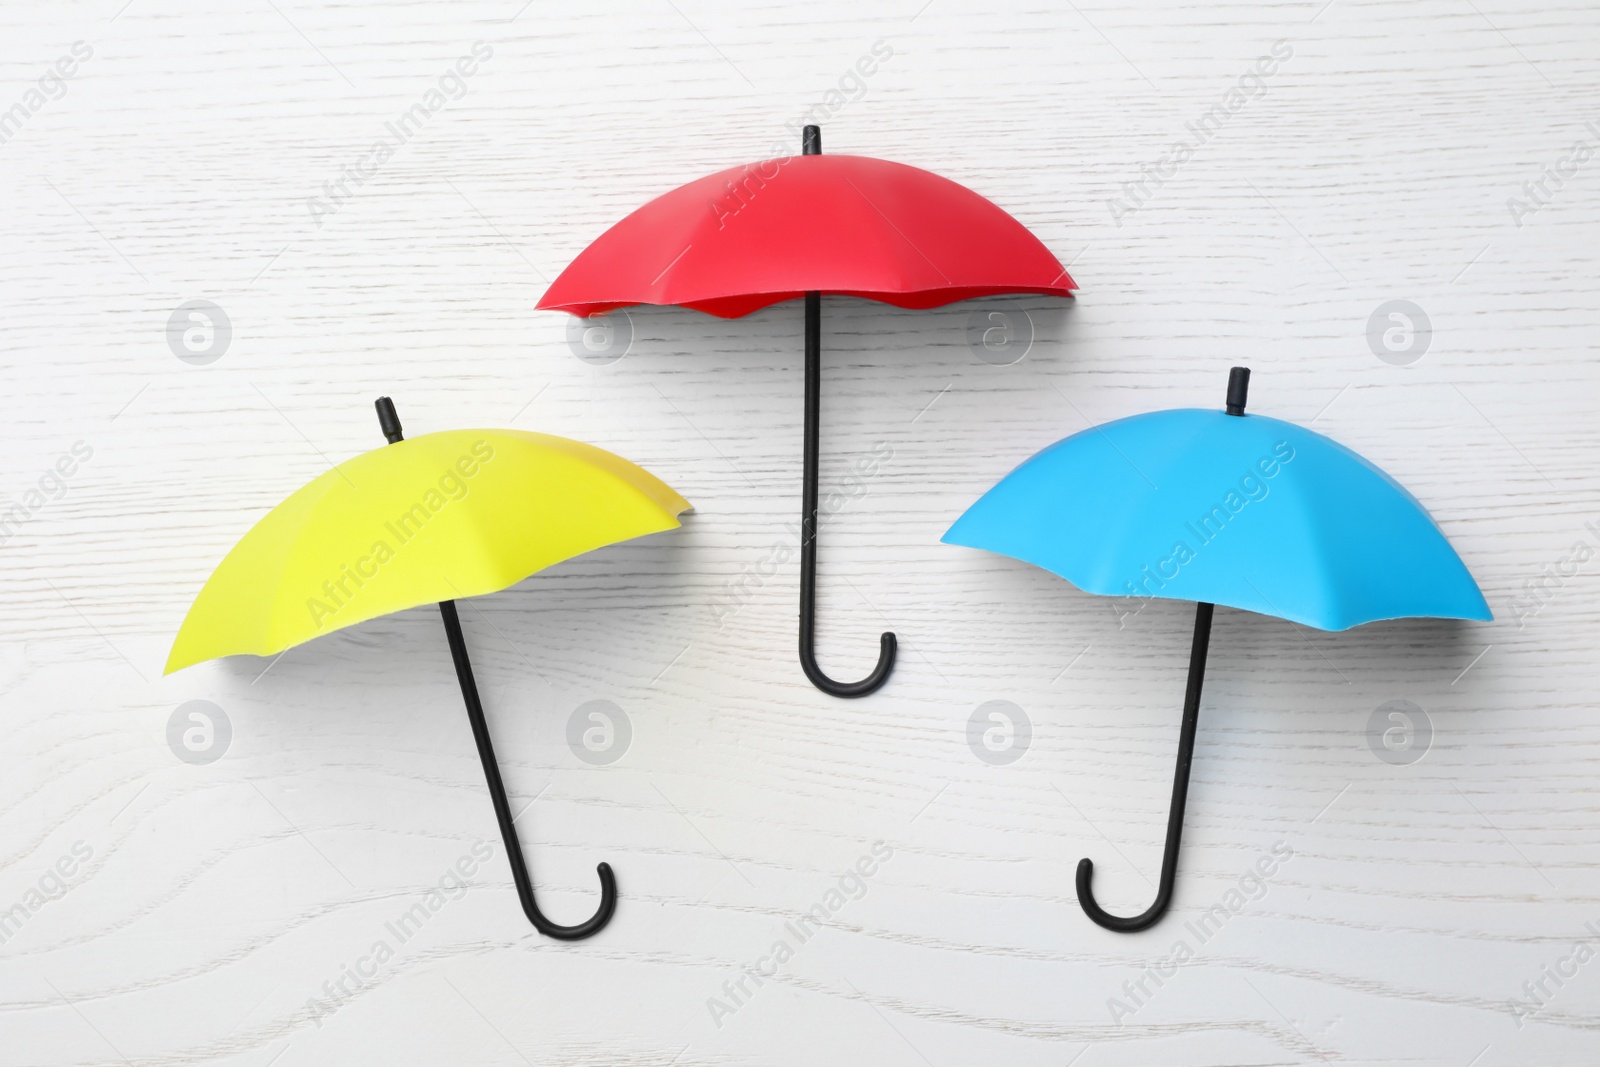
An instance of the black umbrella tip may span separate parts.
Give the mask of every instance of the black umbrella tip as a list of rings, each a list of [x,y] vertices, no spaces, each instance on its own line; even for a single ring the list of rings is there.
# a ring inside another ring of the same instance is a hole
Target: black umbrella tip
[[[1227,415],[1242,416],[1246,405],[1250,374],[1250,368],[1235,366],[1230,371],[1226,397],[1226,411]]]
[[[374,402],[381,429],[390,444],[397,443],[403,439],[402,428],[396,409],[391,399],[387,396],[381,396]]]
[[[820,155],[822,151],[820,126],[812,124],[803,126],[802,141],[802,151],[804,155]]]

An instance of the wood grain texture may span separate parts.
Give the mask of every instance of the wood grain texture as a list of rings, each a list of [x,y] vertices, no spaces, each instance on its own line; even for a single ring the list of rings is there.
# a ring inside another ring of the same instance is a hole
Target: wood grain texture
[[[0,947],[0,1065],[352,1064],[873,1065],[1593,1064],[1600,1039],[1600,662],[1600,554],[1519,619],[1517,598],[1600,520],[1598,159],[1577,166],[1518,220],[1506,202],[1600,132],[1600,11],[1569,0],[1534,9],[1500,0],[1071,4],[671,2],[253,3],[103,0],[8,7],[0,17],[0,111],[42,93],[0,148],[7,209],[0,221],[0,493],[17,502],[79,441],[93,452],[1,547],[0,911],[44,890]],[[982,490],[1039,447],[1092,423],[1153,408],[1219,404],[1231,363],[1253,366],[1252,409],[1313,424],[1374,459],[1426,502],[1483,585],[1496,623],[1391,622],[1328,635],[1225,609],[1217,615],[1175,905],[1166,922],[1136,937],[1099,931],[1077,909],[1071,874],[1090,855],[1108,909],[1142,909],[1158,869],[1192,612],[1163,602],[1130,617],[1038,570],[937,542]],[[568,562],[461,612],[540,896],[557,922],[590,914],[599,859],[617,868],[622,905],[602,936],[570,946],[539,938],[519,915],[436,612],[421,609],[342,631],[270,661],[232,660],[160,676],[171,634],[214,563],[265,509],[331,463],[380,443],[370,401],[393,394],[409,431],[504,424],[578,437],[643,463],[696,504],[682,530]],[[885,627],[902,638],[901,666],[880,695],[844,703],[810,689],[794,661],[802,327],[798,304],[727,322],[675,309],[635,310],[631,350],[606,367],[573,356],[564,317],[532,310],[547,281],[608,224],[647,198],[712,169],[766,156],[879,40],[893,54],[824,120],[826,146],[934,168],[996,200],[1068,262],[1083,291],[1067,308],[1029,299],[916,313],[840,299],[825,304],[824,487],[849,496],[824,522],[820,611],[822,665],[840,678],[865,673]],[[308,206],[481,40],[493,51],[461,90],[319,224]],[[1131,213],[1112,208],[1276,43],[1292,55]],[[893,856],[762,984],[725,992],[879,840]],[[192,367],[168,349],[167,318],[191,298],[223,306],[235,332],[221,360]],[[620,761],[589,767],[566,746],[567,717],[590,699],[622,707],[634,734]],[[1368,347],[1368,316],[1392,298],[1423,306],[1434,331],[1423,359],[1393,367]],[[967,747],[967,718],[990,699],[1024,708],[1034,736],[1020,761],[990,767]],[[1368,747],[1368,717],[1396,698],[1424,708],[1435,733],[1421,761],[1392,766]],[[220,761],[191,766],[168,749],[167,720],[192,698],[222,707],[234,734]],[[1019,363],[991,366],[967,345],[970,315],[1029,312],[1036,340]],[[389,928],[480,842],[493,856],[403,944]],[[1188,932],[1277,843],[1294,853],[1211,938]],[[78,40],[94,51],[59,93],[38,81]],[[849,471],[876,448],[890,457],[859,484]]]

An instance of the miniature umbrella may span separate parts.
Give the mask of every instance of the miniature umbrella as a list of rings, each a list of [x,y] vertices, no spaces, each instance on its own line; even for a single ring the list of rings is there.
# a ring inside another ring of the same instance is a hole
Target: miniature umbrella
[[[388,446],[363,454],[336,466],[295,492],[260,520],[224,558],[194,601],[175,640],[165,673],[213,658],[236,654],[271,655],[329,632],[396,611],[437,601],[522,909],[541,934],[566,941],[587,938],[606,926],[616,907],[615,877],[607,862],[598,864],[602,900],[594,916],[575,926],[556,925],[540,913],[502,783],[454,600],[501,590],[546,567],[596,548],[675,527],[688,502],[645,470],[599,448],[556,436],[513,430],[456,430],[404,440],[394,406],[386,396],[375,403]]]
[[[679,305],[730,319],[786,300],[805,298],[805,389],[799,655],[804,673],[816,687],[838,697],[859,697],[879,689],[893,668],[897,644],[893,632],[882,633],[879,662],[865,680],[837,683],[819,668],[814,652],[822,295],[857,296],[911,309],[928,309],[975,297],[1003,294],[1070,296],[1076,286],[1059,261],[1015,218],[977,193],[928,171],[875,158],[822,155],[819,127],[804,127],[802,155],[720,171],[671,191],[628,215],[587,247],[552,284],[537,306],[589,317],[636,304]]]
[[[1225,410],[1178,409],[1133,416],[1080,432],[1041,451],[988,491],[944,534],[943,542],[993,551],[1043,567],[1093,594],[1197,601],[1198,606],[1163,862],[1156,900],[1145,913],[1127,918],[1109,915],[1091,894],[1092,860],[1081,859],[1075,878],[1080,904],[1094,923],[1128,933],[1153,925],[1170,905],[1214,605],[1237,607],[1332,632],[1383,619],[1431,617],[1489,621],[1493,616],[1468,570],[1421,504],[1383,471],[1342,445],[1295,424],[1244,412],[1249,370],[1232,368]]]

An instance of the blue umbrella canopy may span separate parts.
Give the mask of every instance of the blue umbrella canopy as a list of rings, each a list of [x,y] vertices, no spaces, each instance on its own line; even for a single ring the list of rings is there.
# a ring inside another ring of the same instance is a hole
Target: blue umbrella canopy
[[[1293,423],[1255,414],[1234,417],[1220,410],[1178,409],[1137,415],[1085,430],[1046,448],[1014,470],[969,508],[942,538],[944,542],[992,551],[1040,566],[1090,593],[1208,602],[1279,617],[1334,632],[1377,620],[1422,616],[1489,621],[1492,613],[1467,568],[1421,503],[1380,468],[1334,440]]]
[[[1145,929],[1160,919],[1171,902],[1214,607],[1218,604],[1280,617],[1324,630],[1340,630],[1382,619],[1433,617],[1489,621],[1492,613],[1469,571],[1420,502],[1378,467],[1331,439],[1290,422],[1244,413],[1250,370],[1238,366],[1231,371],[1225,410],[1178,409],[1133,416],[1083,431],[1042,450],[995,485],[951,526],[942,541],[1004,554],[1042,567],[1095,594],[1196,601],[1196,621],[1162,869],[1156,900],[1143,914],[1126,917],[1109,914],[1092,897],[1092,860],[1081,859],[1076,874],[1077,896],[1088,918],[1104,928],[1125,933]]]

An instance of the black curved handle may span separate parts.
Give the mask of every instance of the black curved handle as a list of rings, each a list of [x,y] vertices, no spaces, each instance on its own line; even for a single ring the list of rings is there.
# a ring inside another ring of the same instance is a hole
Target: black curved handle
[[[590,919],[576,925],[564,926],[550,921],[538,907],[484,716],[454,601],[444,601],[439,605],[490,795],[522,908],[532,925],[542,934],[559,940],[580,940],[598,933],[612,918],[617,900],[615,877],[609,864],[602,862],[597,867],[601,890],[601,900],[598,910]]]
[[[597,868],[601,892],[600,906],[590,919],[574,925],[560,925],[549,920],[539,909],[496,759],[454,601],[443,601],[439,606],[479,756],[520,902],[526,917],[541,934],[560,940],[580,940],[595,935],[609,923],[616,909],[617,891],[614,872],[608,863],[600,862]],[[375,403],[381,427],[390,445],[403,440],[402,428],[393,403],[388,397],[380,397]]]
[[[525,913],[540,933],[558,940],[581,940],[594,935],[606,926],[613,916],[617,901],[616,883],[613,871],[609,863],[603,861],[596,866],[601,890],[601,902],[596,912],[590,919],[578,924],[565,926],[553,923],[541,914],[533,897],[530,885],[525,894],[519,885],[519,895]]]
[[[1094,900],[1091,887],[1093,861],[1087,858],[1080,860],[1076,873],[1076,889],[1080,905],[1087,916],[1099,926],[1116,932],[1131,933],[1143,930],[1155,924],[1163,915],[1168,908],[1172,893],[1171,883],[1164,875],[1169,861],[1164,857],[1162,882],[1155,901],[1146,911],[1136,916],[1128,917],[1115,916],[1107,912]]]
[[[805,598],[802,607],[802,621],[799,641],[800,663],[805,674],[815,687],[834,696],[848,698],[865,696],[877,690],[886,682],[893,668],[897,653],[897,638],[893,632],[883,632],[880,637],[880,657],[872,672],[860,681],[852,683],[840,683],[827,676],[817,663],[813,647],[814,637],[813,607],[809,598]]]
[[[819,689],[834,696],[849,698],[865,696],[879,689],[887,680],[893,669],[897,653],[897,639],[893,632],[884,632],[880,638],[880,655],[877,664],[867,677],[855,683],[841,683],[830,678],[820,669],[815,656],[815,599],[818,517],[820,429],[820,292],[808,292],[805,297],[805,392],[799,642],[799,658],[806,677]]]
[[[1116,932],[1133,933],[1154,925],[1168,909],[1173,894],[1186,802],[1214,605],[1198,603],[1186,694],[1162,866],[1156,899],[1146,911],[1133,917],[1115,916],[1105,911],[1094,899],[1091,886],[1093,863],[1088,857],[1079,861],[1075,880],[1078,899],[1085,914],[1099,926]]]

